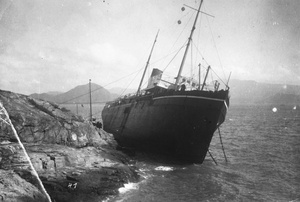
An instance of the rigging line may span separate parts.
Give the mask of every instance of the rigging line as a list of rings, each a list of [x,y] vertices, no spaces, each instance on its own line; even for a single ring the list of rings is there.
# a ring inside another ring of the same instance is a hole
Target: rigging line
[[[182,48],[178,48],[180,49],[175,50],[172,52],[160,58],[155,61],[150,63],[151,65],[155,64],[160,61],[168,57],[169,56],[174,54],[172,53],[174,53],[180,50]]]
[[[211,66],[210,69],[218,78],[222,83],[226,85],[226,84],[218,75],[213,69]],[[207,68],[203,66],[203,69],[204,67],[207,71]]]
[[[216,75],[221,82],[227,86],[227,85],[218,75],[211,67],[212,72]]]
[[[205,61],[208,66],[209,64],[207,60],[206,62],[206,60],[197,47],[194,43],[192,43],[195,47],[198,52],[201,56],[203,61]]]
[[[145,89],[144,88],[148,81],[144,81],[141,87],[141,89]],[[148,77],[149,79],[149,76]]]
[[[215,49],[216,49],[217,54],[220,65],[222,69],[224,78],[226,78],[224,70],[220,57],[218,49],[216,45],[215,39],[213,34],[212,31],[209,21],[207,15],[206,17],[209,27],[212,37]]]
[[[187,26],[191,20],[193,16],[194,15],[191,15],[187,22],[178,36],[172,46],[169,50],[168,52],[170,52],[175,46],[175,45],[183,33]],[[162,59],[164,59],[168,56],[177,51],[175,49],[175,51],[171,53],[166,56],[161,58],[161,59],[158,60],[153,63],[151,64],[153,64],[161,60]],[[184,16],[188,15],[191,11],[190,11]],[[174,59],[173,57],[172,61]],[[180,19],[182,19],[181,17]]]
[[[43,193],[44,193],[48,201],[51,202],[51,199],[42,182],[38,175],[38,174],[33,165],[27,152],[18,135],[16,130],[9,117],[9,115],[1,102],[0,101],[0,106],[1,110],[4,114],[6,118],[6,120],[5,122],[9,124],[7,125],[10,125],[16,138],[24,153],[28,162],[29,162],[30,168],[32,169],[33,173],[36,177],[41,188]]]
[[[197,56],[199,55],[195,54],[195,59],[193,62],[193,49],[191,46],[191,55],[192,59],[191,57],[192,63],[191,72],[192,78],[193,76],[194,75],[192,71],[194,71],[195,72],[198,66],[196,65],[194,65],[195,67],[194,69],[193,67],[194,62],[196,64],[197,62]],[[197,44],[199,44],[200,38],[200,33],[201,29],[199,29],[198,34],[197,40]],[[202,14],[200,12],[200,18],[199,22],[196,23],[200,24],[199,27],[201,27],[202,18]],[[191,42],[196,48],[197,50],[198,48],[196,46],[196,45],[192,39]],[[202,56],[201,53],[200,55]]]
[[[200,35],[202,32],[201,33],[202,29],[201,31],[202,17],[204,15],[200,15],[199,23],[199,27],[201,27],[197,30],[200,30],[198,32],[198,36],[197,43],[195,44],[199,45],[200,44],[199,40],[200,42]],[[197,55],[196,53],[196,57],[195,61],[197,61]]]
[[[180,50],[184,48],[187,44],[186,44],[184,45],[183,45],[173,57],[171,60],[163,70],[163,73],[171,63],[173,61],[180,51]]]
[[[170,28],[171,31],[168,32],[173,34],[177,32],[178,28],[178,21],[179,21],[188,15],[191,11],[188,11],[186,14],[179,18],[179,20],[174,22],[171,26],[172,26],[172,28],[171,30]],[[176,27],[177,28],[173,28],[174,27],[175,27],[174,25],[176,25]],[[167,33],[166,31],[167,35],[170,35]],[[172,49],[171,47],[170,49]]]
[[[173,49],[173,48],[179,39],[180,37],[183,33],[187,26],[191,20],[193,16],[193,14],[192,14],[183,28],[181,32],[174,43],[173,44],[173,45],[170,49],[170,50]]]
[[[221,82],[227,86],[227,85],[218,75],[213,69],[211,66],[210,69],[218,78]],[[208,68],[202,67],[206,69]]]
[[[140,70],[144,68],[139,69],[139,70],[134,72],[130,74],[120,78],[120,79],[117,80],[107,84],[107,85],[97,88],[91,91],[92,92],[102,89],[104,89],[104,87],[108,86],[123,79],[128,77],[140,71],[142,71]],[[60,104],[66,104],[68,102],[78,98],[89,94],[89,92],[84,94],[83,94],[68,100],[58,104],[62,105]]]
[[[199,50],[195,45],[196,44],[192,43],[196,48],[198,52],[202,57],[202,58],[206,63],[208,66],[209,64]],[[222,80],[224,79],[221,79],[215,71],[211,68],[211,69],[221,82],[226,85],[226,83]]]
[[[144,68],[142,68],[130,74],[120,78],[120,79],[117,80],[107,84],[108,85],[105,85],[99,88],[95,89],[90,92],[92,92],[102,89],[104,89],[104,87],[109,86],[109,85],[119,81],[132,75],[140,71],[142,71],[140,70]],[[66,101],[62,103],[59,104],[64,104],[68,102],[78,98],[86,95],[90,93],[86,93],[81,95],[80,95],[76,97]]]
[[[137,72],[135,76],[128,85],[123,91],[120,96],[124,95],[123,94],[128,88],[136,78],[139,73],[140,73],[143,68],[141,69]]]
[[[155,61],[150,63],[150,65],[152,65],[160,61],[161,60],[166,58],[176,52],[180,51],[182,48],[181,46],[179,49],[175,50],[167,55],[160,58]]]
[[[191,11],[190,9],[188,12],[179,19],[180,20],[187,16]]]
[[[130,86],[130,85],[134,80],[136,78],[138,74],[136,74],[136,76],[135,76],[133,80],[132,78],[132,80],[128,86]],[[99,111],[99,112],[92,114],[92,116],[98,114],[99,114],[103,111]],[[123,91],[119,97],[121,97],[125,91],[126,91],[128,87],[124,90]],[[91,116],[87,116],[87,117],[84,118],[86,119]],[[101,103],[105,103],[107,102],[103,102]],[[142,70],[141,68],[140,72]],[[100,103],[102,102],[97,102]],[[93,101],[93,103],[94,103],[94,102]]]

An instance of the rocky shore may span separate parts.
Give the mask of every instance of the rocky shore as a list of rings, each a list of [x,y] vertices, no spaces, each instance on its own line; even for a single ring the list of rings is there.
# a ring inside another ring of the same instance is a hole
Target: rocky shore
[[[56,104],[32,98],[28,96],[0,90],[0,101],[8,113],[11,122],[16,130],[17,134],[25,148],[25,153],[18,141],[11,126],[5,122],[6,117],[2,110],[0,114],[0,201],[48,201],[46,195],[43,191],[44,186],[52,201],[58,202],[63,201],[101,201],[118,194],[118,189],[128,182],[135,182],[139,179],[133,167],[129,166],[129,161],[126,155],[116,149],[116,143],[111,135],[101,129],[94,126],[89,122],[61,107]],[[32,169],[31,164],[38,174],[38,178]],[[26,159],[26,152],[30,158],[30,162]],[[41,179],[43,187],[40,184],[37,178]]]

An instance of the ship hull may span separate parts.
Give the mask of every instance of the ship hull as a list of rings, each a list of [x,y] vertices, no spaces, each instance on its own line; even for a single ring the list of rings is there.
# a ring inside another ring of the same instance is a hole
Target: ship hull
[[[177,157],[182,160],[198,163],[202,163],[205,157],[215,130],[222,124],[225,119],[228,106],[228,91],[217,92],[188,91],[186,92],[176,92],[171,94],[165,93],[152,96],[136,97],[124,100],[121,102],[108,103],[102,111],[102,115],[104,130],[113,134],[118,143],[122,146],[168,154]]]

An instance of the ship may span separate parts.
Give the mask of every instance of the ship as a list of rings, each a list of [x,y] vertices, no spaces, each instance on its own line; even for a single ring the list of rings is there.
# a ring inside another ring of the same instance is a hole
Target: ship
[[[213,135],[225,120],[226,115],[229,107],[229,88],[228,83],[221,89],[220,84],[216,81],[210,89],[206,83],[206,79],[211,68],[209,65],[204,79],[201,83],[195,79],[181,75],[192,38],[203,1],[202,0],[197,11],[189,37],[186,46],[182,61],[181,61],[177,76],[173,78],[174,82],[169,82],[163,79],[163,71],[157,68],[153,68],[152,73],[148,81],[148,86],[144,89],[141,88],[145,75],[158,34],[157,33],[140,82],[136,92],[116,99],[106,103],[102,111],[103,129],[112,134],[120,147],[128,148],[172,156],[180,160],[202,164],[207,154]]]

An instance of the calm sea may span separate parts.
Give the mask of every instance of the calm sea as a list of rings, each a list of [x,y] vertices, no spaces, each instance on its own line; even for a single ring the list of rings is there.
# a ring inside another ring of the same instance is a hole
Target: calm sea
[[[226,121],[221,127],[222,138],[228,162],[225,161],[222,150],[218,133],[215,133],[210,149],[212,155],[217,162],[217,166],[208,154],[203,164],[199,165],[179,165],[173,162],[169,162],[157,156],[151,156],[139,153],[132,157],[137,167],[142,179],[139,183],[130,183],[125,185],[125,188],[119,189],[120,195],[108,201],[132,202],[145,201],[157,201],[155,202],[176,201],[276,201],[293,202],[300,201],[300,109],[293,106],[231,106]],[[273,108],[276,107],[277,111]]]

